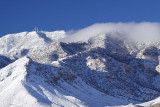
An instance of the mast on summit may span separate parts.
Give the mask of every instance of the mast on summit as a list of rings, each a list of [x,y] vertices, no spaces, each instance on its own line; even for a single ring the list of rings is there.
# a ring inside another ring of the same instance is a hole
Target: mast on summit
[[[39,31],[37,27],[36,26],[33,30],[33,31],[38,32]]]

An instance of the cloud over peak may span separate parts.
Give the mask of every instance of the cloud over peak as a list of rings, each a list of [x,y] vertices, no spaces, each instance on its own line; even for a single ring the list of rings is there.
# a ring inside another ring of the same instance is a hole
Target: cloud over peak
[[[160,23],[156,22],[144,22],[138,23],[134,22],[124,23],[121,22],[117,23],[97,23],[92,25],[76,31],[68,32],[67,34],[68,36],[63,40],[69,42],[84,41],[88,40],[91,37],[101,34],[105,34],[117,32],[122,34],[133,40],[142,41],[160,41]]]

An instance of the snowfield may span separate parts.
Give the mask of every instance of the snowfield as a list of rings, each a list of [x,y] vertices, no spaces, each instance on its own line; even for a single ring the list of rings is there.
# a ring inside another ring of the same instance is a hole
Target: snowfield
[[[63,31],[47,32],[41,31],[37,32],[33,31],[34,32],[24,32],[16,34],[10,34],[0,38],[0,105],[3,107],[106,107],[136,107],[151,106],[160,103],[160,64],[159,66],[160,47],[160,43],[147,44],[143,44],[132,41],[122,39],[119,34],[113,33],[114,37],[109,34],[100,34],[90,38],[88,41],[82,42],[69,42],[71,43],[60,42],[60,40],[66,37],[66,33]]]

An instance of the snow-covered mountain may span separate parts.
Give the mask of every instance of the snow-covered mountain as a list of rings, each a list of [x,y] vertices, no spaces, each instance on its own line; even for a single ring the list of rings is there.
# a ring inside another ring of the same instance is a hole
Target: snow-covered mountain
[[[9,107],[7,106],[16,107],[20,106],[27,107],[42,107],[51,106],[56,107],[86,106],[93,107],[116,106],[126,106],[130,107],[139,106],[151,106],[160,103],[160,66],[159,62],[160,50],[160,43],[141,43],[133,41],[129,39],[124,39],[121,34],[117,33],[101,34],[93,36],[85,42],[72,42],[68,43],[64,42],[60,42],[62,38],[66,38],[66,33],[63,31],[47,32],[41,31],[37,32],[33,31],[34,32],[24,32],[16,34],[10,34],[0,38],[0,104],[4,107]]]

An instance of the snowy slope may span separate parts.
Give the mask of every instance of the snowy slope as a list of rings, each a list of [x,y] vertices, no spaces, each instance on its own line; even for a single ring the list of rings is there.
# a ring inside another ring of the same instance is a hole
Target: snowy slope
[[[51,42],[56,41],[64,37],[65,37],[65,32],[63,31],[47,32],[42,32],[44,31],[38,32],[32,31],[34,32],[24,32],[16,34],[11,34],[4,36],[1,38],[0,39],[0,54],[9,56],[13,59],[17,58],[18,56],[18,58],[24,56],[30,51],[27,50],[40,50],[40,49],[48,46]]]
[[[117,105],[126,104],[129,102],[125,100],[120,100],[113,97],[107,95],[99,91],[88,85],[83,81],[79,78],[76,79],[74,83],[70,84],[62,80],[55,84],[56,83],[50,83],[54,81],[54,80],[49,81],[46,75],[42,75],[44,74],[42,73],[49,72],[44,69],[40,71],[36,70],[42,66],[48,68],[44,65],[38,65],[31,61],[32,60],[26,57],[23,57],[15,62],[0,70],[0,105],[2,105],[6,107],[11,106],[27,106],[25,107],[32,106],[69,106],[67,107],[74,106],[91,106],[98,107],[96,106]],[[55,73],[54,68],[50,67],[47,69],[51,69],[54,70],[48,73],[51,77],[56,75],[51,73],[51,72]],[[110,102],[112,101],[117,101],[115,102]]]
[[[59,107],[63,106],[67,107],[86,106],[93,107],[116,106],[125,106],[129,107],[140,106],[148,106],[160,103],[160,80],[159,49],[160,45],[156,44],[142,44],[121,38],[121,35],[115,34],[103,34],[92,37],[86,42],[82,42],[68,43],[60,42],[58,41],[66,36],[65,31],[46,32],[42,31],[40,32],[26,32],[15,34],[6,35],[0,39],[0,100],[0,104],[5,107],[12,106],[10,107],[24,106],[47,107],[45,106]]]

